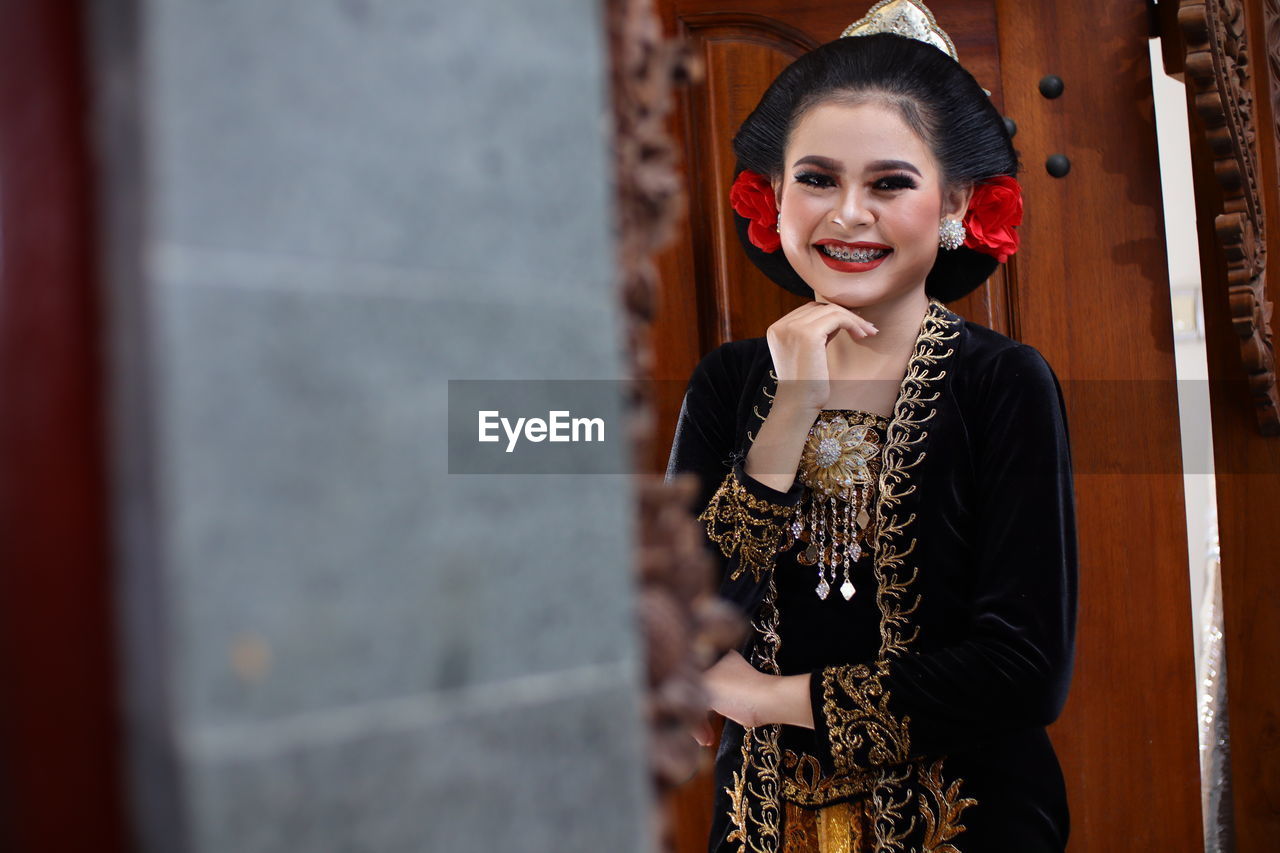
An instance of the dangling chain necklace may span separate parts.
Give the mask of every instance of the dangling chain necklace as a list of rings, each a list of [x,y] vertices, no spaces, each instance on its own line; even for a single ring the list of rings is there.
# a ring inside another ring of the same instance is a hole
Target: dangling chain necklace
[[[881,466],[880,448],[888,418],[870,413],[850,410],[823,410],[811,429],[802,454],[798,476],[807,489],[797,508],[791,527],[793,537],[809,544],[796,558],[801,564],[818,566],[817,596],[825,601],[837,576],[837,567],[842,568],[844,581],[839,590],[847,601],[856,593],[850,574],[851,567],[874,542],[874,497]]]

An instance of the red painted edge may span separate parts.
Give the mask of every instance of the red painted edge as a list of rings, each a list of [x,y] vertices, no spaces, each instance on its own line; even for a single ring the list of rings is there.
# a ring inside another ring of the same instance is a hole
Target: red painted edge
[[[0,848],[36,853],[123,853],[125,834],[111,578],[100,343],[86,55],[81,4],[70,0],[0,0],[0,686]]]

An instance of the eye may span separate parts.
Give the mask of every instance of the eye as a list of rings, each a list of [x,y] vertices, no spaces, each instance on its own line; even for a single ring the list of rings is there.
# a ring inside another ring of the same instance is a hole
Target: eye
[[[876,189],[892,190],[909,189],[915,189],[917,186],[916,180],[905,174],[898,174],[885,177],[876,181],[874,185]]]
[[[795,182],[818,188],[825,188],[835,186],[835,180],[830,176],[822,173],[814,172],[803,172],[795,175]]]

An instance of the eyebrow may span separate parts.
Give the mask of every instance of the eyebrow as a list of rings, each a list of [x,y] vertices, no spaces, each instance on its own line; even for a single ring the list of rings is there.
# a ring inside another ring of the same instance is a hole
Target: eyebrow
[[[909,162],[901,160],[878,160],[867,164],[867,171],[883,171],[899,169],[911,172],[922,177],[918,168]],[[843,164],[839,161],[829,158],[816,155],[808,155],[797,160],[793,167],[811,164],[835,172],[843,171]]]

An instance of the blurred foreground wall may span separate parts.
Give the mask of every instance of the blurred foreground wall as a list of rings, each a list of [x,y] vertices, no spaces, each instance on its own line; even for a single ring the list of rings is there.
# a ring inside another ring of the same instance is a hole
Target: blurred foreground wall
[[[449,476],[445,448],[447,379],[617,378],[620,361],[610,222],[602,12],[592,0],[466,0],[102,0],[91,4],[107,308],[112,332],[110,384],[128,757],[139,853],[644,851],[650,844],[637,643],[632,633],[628,485],[622,476]]]

